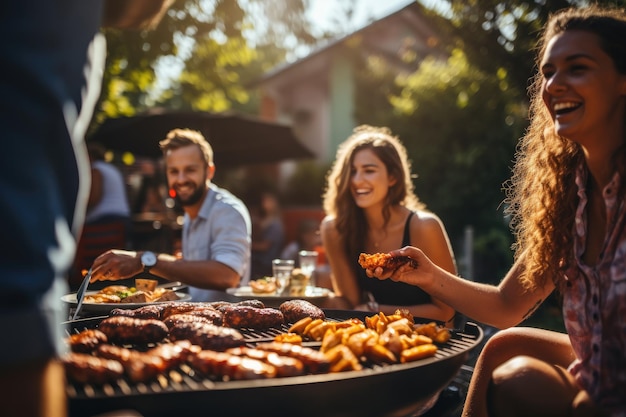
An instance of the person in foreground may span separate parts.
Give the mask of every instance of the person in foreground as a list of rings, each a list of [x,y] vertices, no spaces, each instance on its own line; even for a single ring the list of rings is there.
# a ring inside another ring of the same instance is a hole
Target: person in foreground
[[[4,224],[0,236],[0,325],[8,335],[20,335],[19,345],[4,342],[0,348],[0,415],[15,417],[24,416],[63,417],[68,414],[64,369],[59,359],[65,352],[63,321],[67,320],[67,307],[59,299],[68,291],[67,274],[75,252],[76,240],[83,223],[90,179],[84,136],[99,94],[106,51],[106,42],[99,30],[101,26],[122,29],[147,29],[157,24],[168,6],[165,0],[90,1],[70,0],[61,2],[33,0],[3,3],[0,15],[0,59],[3,75],[0,80],[0,120],[4,149],[0,156],[0,217]]]
[[[626,182],[626,43],[626,14],[623,10],[594,7],[584,9],[569,9],[553,15],[548,22],[539,45],[538,70],[532,89],[531,124],[521,144],[507,196],[517,238],[515,264],[497,287],[461,279],[431,262],[421,249],[410,247],[392,251],[392,255],[408,256],[417,261],[417,268],[404,267],[393,274],[379,269],[367,271],[368,275],[419,286],[434,297],[438,297],[473,319],[501,328],[515,326],[525,319],[556,289],[561,293],[567,335],[539,329],[515,327],[499,332],[488,341],[478,359],[463,412],[463,416],[576,416],[581,415],[626,416]]]
[[[192,301],[210,301],[210,290],[223,290],[238,286],[242,279],[247,280],[249,276],[251,232],[251,222],[249,213],[242,201],[227,191],[211,183],[215,170],[212,148],[200,132],[187,129],[173,129],[159,144],[164,154],[168,186],[176,192],[176,199],[185,211],[182,235],[182,260],[170,254],[159,254],[113,249],[102,254],[93,262],[91,282],[102,280],[118,280],[133,277],[145,271],[166,279],[177,280],[189,285]]]
[[[324,199],[325,218],[321,226],[321,237],[331,270],[331,277],[334,291],[348,303],[348,307],[392,314],[399,308],[408,309],[413,315],[450,323],[454,316],[452,308],[417,287],[398,282],[370,280],[358,262],[359,254],[385,252],[408,245],[420,247],[440,266],[451,273],[456,273],[454,257],[445,228],[438,217],[427,210],[414,193],[406,150],[399,140],[386,128],[363,125],[355,129],[353,134],[339,147],[334,165],[330,172]]]

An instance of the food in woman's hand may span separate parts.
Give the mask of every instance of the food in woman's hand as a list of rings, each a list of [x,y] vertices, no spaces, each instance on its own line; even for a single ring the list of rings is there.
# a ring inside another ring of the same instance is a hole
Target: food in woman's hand
[[[375,253],[373,254],[361,253],[358,261],[361,267],[365,269],[375,269],[379,267],[387,271],[394,271],[404,265],[408,265],[413,268],[417,268],[417,261],[407,256],[393,256],[387,253]]]

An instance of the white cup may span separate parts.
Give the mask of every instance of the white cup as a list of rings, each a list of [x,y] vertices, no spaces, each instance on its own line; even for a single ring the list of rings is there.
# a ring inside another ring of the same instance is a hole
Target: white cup
[[[295,264],[294,260],[286,259],[274,259],[272,262],[272,269],[273,275],[276,280],[279,287],[278,292],[283,293],[289,285],[289,280]]]

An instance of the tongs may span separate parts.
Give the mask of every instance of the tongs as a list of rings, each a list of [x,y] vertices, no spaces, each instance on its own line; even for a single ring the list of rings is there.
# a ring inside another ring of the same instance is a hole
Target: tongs
[[[92,274],[92,269],[90,268],[82,282],[76,294],[77,302],[76,309],[73,316],[71,320],[75,320],[77,318],[83,303],[85,294]]]

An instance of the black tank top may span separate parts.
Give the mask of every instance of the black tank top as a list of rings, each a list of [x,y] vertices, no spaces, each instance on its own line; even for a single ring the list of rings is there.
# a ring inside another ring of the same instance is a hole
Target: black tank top
[[[400,282],[396,282],[389,279],[381,281],[375,278],[370,278],[366,275],[365,270],[358,265],[358,258],[356,267],[358,283],[362,291],[371,293],[379,304],[407,306],[405,305],[414,305],[430,303],[431,299],[430,295],[418,287]],[[406,220],[403,237],[402,247],[410,245],[410,221],[414,214],[412,211]]]

